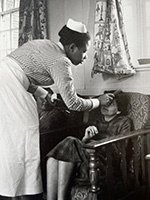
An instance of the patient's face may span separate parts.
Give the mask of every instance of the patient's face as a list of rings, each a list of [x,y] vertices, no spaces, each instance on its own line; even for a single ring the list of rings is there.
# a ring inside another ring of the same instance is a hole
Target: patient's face
[[[117,100],[113,100],[113,102],[108,106],[101,106],[101,113],[105,116],[112,116],[116,115],[118,111],[118,107],[116,101]]]

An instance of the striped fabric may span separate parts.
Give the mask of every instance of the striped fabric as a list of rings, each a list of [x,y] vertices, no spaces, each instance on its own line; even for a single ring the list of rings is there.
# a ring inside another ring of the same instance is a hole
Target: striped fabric
[[[39,85],[43,85],[47,86],[53,84],[54,82],[56,86],[65,103],[70,110],[74,110],[79,111],[89,110],[94,107],[95,107],[99,106],[98,103],[95,105],[94,100],[84,99],[81,98],[77,96],[74,86],[74,82],[71,69],[72,64],[70,60],[66,57],[65,53],[61,45],[54,43],[49,40],[33,40],[26,43],[16,50],[8,55],[8,56],[17,61],[26,74],[34,84]]]

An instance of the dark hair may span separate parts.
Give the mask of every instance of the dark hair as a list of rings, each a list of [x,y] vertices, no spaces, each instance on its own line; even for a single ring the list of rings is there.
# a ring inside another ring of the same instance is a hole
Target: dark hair
[[[60,37],[59,41],[61,42],[63,46],[68,45],[72,43],[73,43],[79,48],[84,47],[88,42],[91,38],[90,39],[90,35],[87,31],[87,33],[81,33],[74,31],[70,29],[65,25],[59,32],[58,34]]]

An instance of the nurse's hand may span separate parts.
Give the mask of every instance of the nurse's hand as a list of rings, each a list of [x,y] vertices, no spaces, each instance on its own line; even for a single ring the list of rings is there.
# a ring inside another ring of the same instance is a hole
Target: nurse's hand
[[[100,105],[105,105],[103,106],[111,104],[115,96],[113,95],[115,94],[109,93],[105,93],[107,94],[100,95],[98,98],[99,102],[100,100]]]
[[[51,94],[49,94],[45,97],[47,98],[45,98],[49,105],[49,107],[55,107],[63,109],[67,109],[66,105],[65,104],[61,99],[57,98],[57,94],[55,93]]]
[[[55,93],[51,94],[49,92],[45,98],[46,100],[50,105],[50,106],[54,106],[52,107],[56,106],[57,98],[57,94]]]

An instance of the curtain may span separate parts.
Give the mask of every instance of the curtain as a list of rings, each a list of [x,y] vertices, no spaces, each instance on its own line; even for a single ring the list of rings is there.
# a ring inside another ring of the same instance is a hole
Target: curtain
[[[94,65],[91,74],[92,78],[95,74],[100,73],[104,73],[113,75],[115,78],[120,79],[126,77],[128,77],[135,74],[136,72],[133,66],[132,67],[131,58],[129,52],[127,40],[125,30],[123,19],[121,0],[97,0],[96,2],[95,17],[94,32],[95,30],[94,37]]]
[[[43,39],[48,38],[47,29],[47,11],[46,0],[20,0],[19,19],[19,46],[21,46],[21,45],[29,40],[36,39]]]

